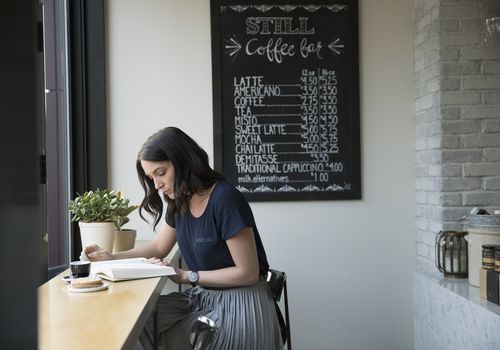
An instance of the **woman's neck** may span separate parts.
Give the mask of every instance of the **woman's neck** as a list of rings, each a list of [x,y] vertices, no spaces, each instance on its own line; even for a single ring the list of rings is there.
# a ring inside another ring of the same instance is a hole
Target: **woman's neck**
[[[203,190],[202,192],[193,194],[190,200],[189,207],[189,209],[191,213],[194,217],[198,217],[202,216],[205,211],[206,208],[212,191],[216,184],[213,185],[207,189]]]

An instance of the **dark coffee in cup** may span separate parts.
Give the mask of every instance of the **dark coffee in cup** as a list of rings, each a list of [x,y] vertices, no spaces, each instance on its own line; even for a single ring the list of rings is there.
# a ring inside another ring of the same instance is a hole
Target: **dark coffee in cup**
[[[90,273],[90,269],[91,263],[88,261],[74,261],[70,263],[71,277],[74,278],[88,277]]]

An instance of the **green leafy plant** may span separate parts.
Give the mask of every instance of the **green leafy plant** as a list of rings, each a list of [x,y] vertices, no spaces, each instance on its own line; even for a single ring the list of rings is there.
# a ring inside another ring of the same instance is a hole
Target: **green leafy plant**
[[[121,191],[108,190],[106,189],[102,190],[98,189],[94,191],[88,191],[69,202],[69,210],[72,214],[71,221],[75,222],[79,221],[86,222],[112,222],[117,230],[121,230],[121,227],[129,221],[128,215],[139,206],[129,204],[129,200],[122,197]]]

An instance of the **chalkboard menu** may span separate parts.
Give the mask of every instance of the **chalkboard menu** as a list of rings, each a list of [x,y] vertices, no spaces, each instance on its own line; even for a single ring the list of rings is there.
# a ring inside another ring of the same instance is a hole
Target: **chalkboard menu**
[[[214,110],[215,168],[221,171],[250,201],[344,199],[359,199],[361,195],[359,120],[358,38],[357,1],[336,1],[284,2],[211,0],[213,73],[214,89],[213,94]]]

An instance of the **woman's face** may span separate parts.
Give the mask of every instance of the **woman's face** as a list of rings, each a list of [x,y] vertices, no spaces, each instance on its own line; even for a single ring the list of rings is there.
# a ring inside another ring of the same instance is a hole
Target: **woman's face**
[[[171,161],[151,161],[141,160],[141,165],[144,171],[146,176],[150,178],[154,183],[155,188],[160,191],[166,196],[173,200],[175,196],[174,188],[175,174],[173,165]]]

